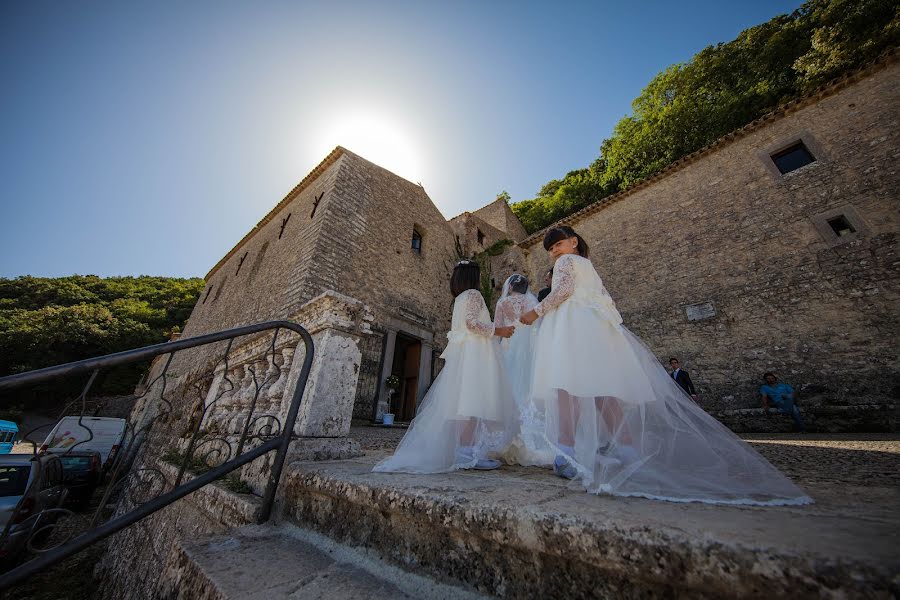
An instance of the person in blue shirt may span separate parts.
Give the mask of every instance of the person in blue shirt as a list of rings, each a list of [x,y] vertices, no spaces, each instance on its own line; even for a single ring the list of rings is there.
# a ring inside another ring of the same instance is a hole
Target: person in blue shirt
[[[760,387],[760,392],[762,395],[763,405],[766,415],[770,414],[769,409],[771,405],[782,414],[791,416],[798,431],[802,433],[806,431],[804,422],[800,414],[799,408],[795,405],[795,396],[794,389],[789,384],[783,383],[779,383],[774,373],[768,372],[764,374],[765,384]]]

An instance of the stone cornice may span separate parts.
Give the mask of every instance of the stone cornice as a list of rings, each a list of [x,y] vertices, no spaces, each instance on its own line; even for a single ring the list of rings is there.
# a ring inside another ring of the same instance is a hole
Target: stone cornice
[[[689,165],[742,138],[770,123],[835,94],[841,90],[885,68],[900,59],[900,49],[895,48],[883,54],[875,60],[859,68],[821,86],[812,92],[778,107],[770,112],[740,128],[732,131],[706,146],[676,161],[658,173],[619,192],[601,199],[572,214],[557,221],[522,240],[518,245],[527,251],[532,246],[543,239],[544,233],[550,228],[562,225],[573,225],[584,218],[601,210],[614,203],[624,199],[660,180],[680,171]]]

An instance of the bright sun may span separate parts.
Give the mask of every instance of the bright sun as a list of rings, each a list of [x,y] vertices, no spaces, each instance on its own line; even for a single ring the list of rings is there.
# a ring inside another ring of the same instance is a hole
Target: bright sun
[[[321,136],[315,136],[320,141],[323,155],[339,145],[413,182],[419,182],[422,177],[421,161],[411,137],[399,121],[386,116],[373,113],[350,113],[340,114],[328,122],[323,123]]]

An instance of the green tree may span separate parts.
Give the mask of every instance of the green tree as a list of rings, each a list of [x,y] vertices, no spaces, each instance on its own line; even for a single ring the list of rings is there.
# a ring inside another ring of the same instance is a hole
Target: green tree
[[[790,15],[782,15],[741,32],[734,40],[705,48],[686,63],[673,65],[656,75],[632,104],[632,113],[619,120],[610,138],[601,142],[599,158],[588,168],[572,171],[561,180],[553,179],[540,189],[536,198],[511,205],[529,233],[535,232],[599,199],[620,191],[656,174],[674,162],[754,120],[780,105],[839,75],[868,62],[900,42],[900,4],[890,0],[812,0]]]
[[[160,277],[122,277],[104,278],[88,275],[57,278],[20,277],[15,279],[0,279],[0,376],[36,369],[165,341],[172,328],[183,326],[204,286],[203,279],[180,279]],[[118,393],[131,390],[144,367],[137,365],[106,376],[100,386],[102,391]],[[67,382],[62,385],[44,387],[46,393],[72,395],[83,382]]]

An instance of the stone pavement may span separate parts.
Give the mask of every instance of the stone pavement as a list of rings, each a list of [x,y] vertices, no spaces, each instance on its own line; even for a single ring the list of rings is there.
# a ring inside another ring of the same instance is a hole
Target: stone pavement
[[[817,500],[815,505],[799,507],[740,507],[669,503],[642,499],[587,495],[542,469],[507,467],[495,472],[468,472],[423,476],[371,473],[371,468],[405,431],[362,427],[351,433],[369,453],[360,459],[329,462],[293,462],[287,470],[285,518],[349,544],[376,548],[386,559],[435,577],[464,582],[480,591],[507,597],[655,597],[677,595],[693,597],[890,597],[900,590],[900,435],[782,435],[746,436],[755,447]]]

